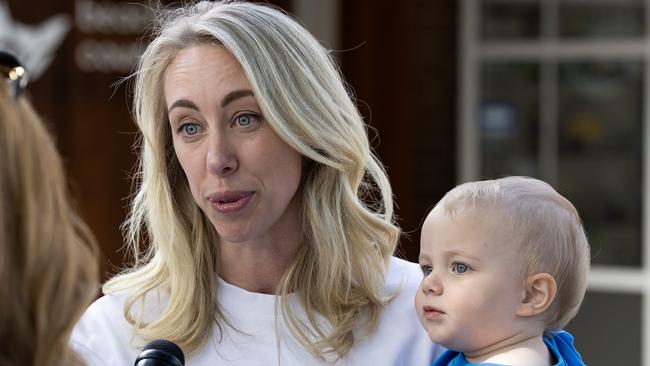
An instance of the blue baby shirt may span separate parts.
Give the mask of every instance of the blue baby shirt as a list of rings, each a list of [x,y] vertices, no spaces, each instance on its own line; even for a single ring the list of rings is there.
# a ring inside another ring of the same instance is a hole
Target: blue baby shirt
[[[557,361],[553,366],[585,366],[580,355],[573,345],[573,337],[567,332],[561,330],[548,335],[543,338],[544,342]],[[431,366],[468,366],[475,365],[468,362],[462,353],[454,351],[448,350],[434,361]],[[482,366],[504,366],[499,364],[483,363]]]

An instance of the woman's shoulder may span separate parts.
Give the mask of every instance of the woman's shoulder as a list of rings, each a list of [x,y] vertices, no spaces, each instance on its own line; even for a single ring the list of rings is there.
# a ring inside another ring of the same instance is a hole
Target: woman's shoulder
[[[116,324],[120,320],[123,318],[123,310],[128,296],[124,294],[110,294],[108,295],[103,295],[92,303],[85,311],[75,329],[80,327],[104,325]]]
[[[70,342],[72,347],[81,357],[87,365],[105,365],[122,364],[132,358],[137,349],[128,352],[123,351],[131,338],[130,326],[124,317],[123,310],[127,295],[119,294],[114,295],[104,295],[91,304],[74,327],[71,336]]]
[[[93,302],[84,313],[82,319],[91,322],[100,322],[107,321],[114,324],[116,320],[120,319],[124,320],[124,313],[125,307],[130,299],[131,294],[125,291],[105,294]],[[131,309],[131,314],[135,315],[144,322],[152,322],[161,314],[169,298],[167,292],[160,290],[152,290],[142,298],[136,298]]]
[[[129,295],[125,293],[105,294],[91,304],[74,327],[71,336],[71,345],[88,365],[105,365],[132,364],[144,342],[136,336],[133,326],[125,318],[125,308]],[[147,301],[143,307],[141,303],[136,302],[132,309],[136,311],[143,309],[143,320],[148,321],[156,316],[160,307],[155,305],[159,302]],[[147,296],[147,300],[153,300],[151,296]]]
[[[383,294],[388,302],[382,307],[378,326],[371,335],[361,340],[347,358],[349,364],[374,364],[429,365],[434,355],[441,351],[440,347],[432,343],[417,318],[414,306],[414,297],[422,278],[422,274],[418,264],[394,257],[390,257],[386,270]]]
[[[409,290],[412,292],[418,287],[422,279],[422,273],[418,264],[396,257],[391,257],[388,265],[385,282],[385,286],[387,290],[398,290],[402,288]]]

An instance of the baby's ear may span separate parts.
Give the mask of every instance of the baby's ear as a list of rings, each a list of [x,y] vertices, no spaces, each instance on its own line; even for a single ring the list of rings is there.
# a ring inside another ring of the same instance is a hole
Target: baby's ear
[[[544,312],[552,304],[557,292],[557,285],[554,278],[549,273],[535,273],[527,278],[525,286],[525,294],[517,310],[517,316],[528,317],[538,315]]]

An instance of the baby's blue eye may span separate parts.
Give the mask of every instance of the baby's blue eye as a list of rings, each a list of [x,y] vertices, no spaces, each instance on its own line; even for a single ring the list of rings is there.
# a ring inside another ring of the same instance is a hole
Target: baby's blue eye
[[[425,277],[429,275],[432,271],[432,266],[428,265],[422,265],[421,268],[422,272],[424,276]]]
[[[182,133],[188,136],[193,136],[197,134],[199,130],[197,125],[195,124],[188,123],[183,125],[182,125],[180,129]]]
[[[249,114],[242,114],[244,115],[237,116],[235,120],[236,124],[242,127],[246,127],[250,125],[253,121],[253,116]]]
[[[452,265],[452,271],[456,273],[461,274],[467,273],[470,269],[466,264],[460,263],[455,263],[453,264]]]

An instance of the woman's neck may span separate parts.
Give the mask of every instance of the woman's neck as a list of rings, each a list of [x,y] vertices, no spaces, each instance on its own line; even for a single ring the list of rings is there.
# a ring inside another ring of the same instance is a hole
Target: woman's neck
[[[223,243],[220,245],[219,256],[220,261],[219,272],[219,276],[225,281],[233,285],[252,292],[272,294],[276,293],[276,289],[279,282],[286,269],[294,258],[296,252],[297,246],[291,246],[294,248],[285,248],[281,246],[270,245],[266,247],[250,246],[246,244],[238,243]]]
[[[302,243],[302,220],[297,199],[294,198],[282,216],[264,233],[242,242],[230,242],[222,240],[218,243],[219,275],[223,280],[237,287],[253,292],[271,294],[277,293],[277,287],[288,266],[292,263]]]
[[[466,359],[472,363],[492,363],[508,365],[529,366],[547,366],[551,365],[551,355],[543,340],[542,334],[527,338],[512,344],[494,350],[487,353],[477,354],[471,355],[465,354]]]

